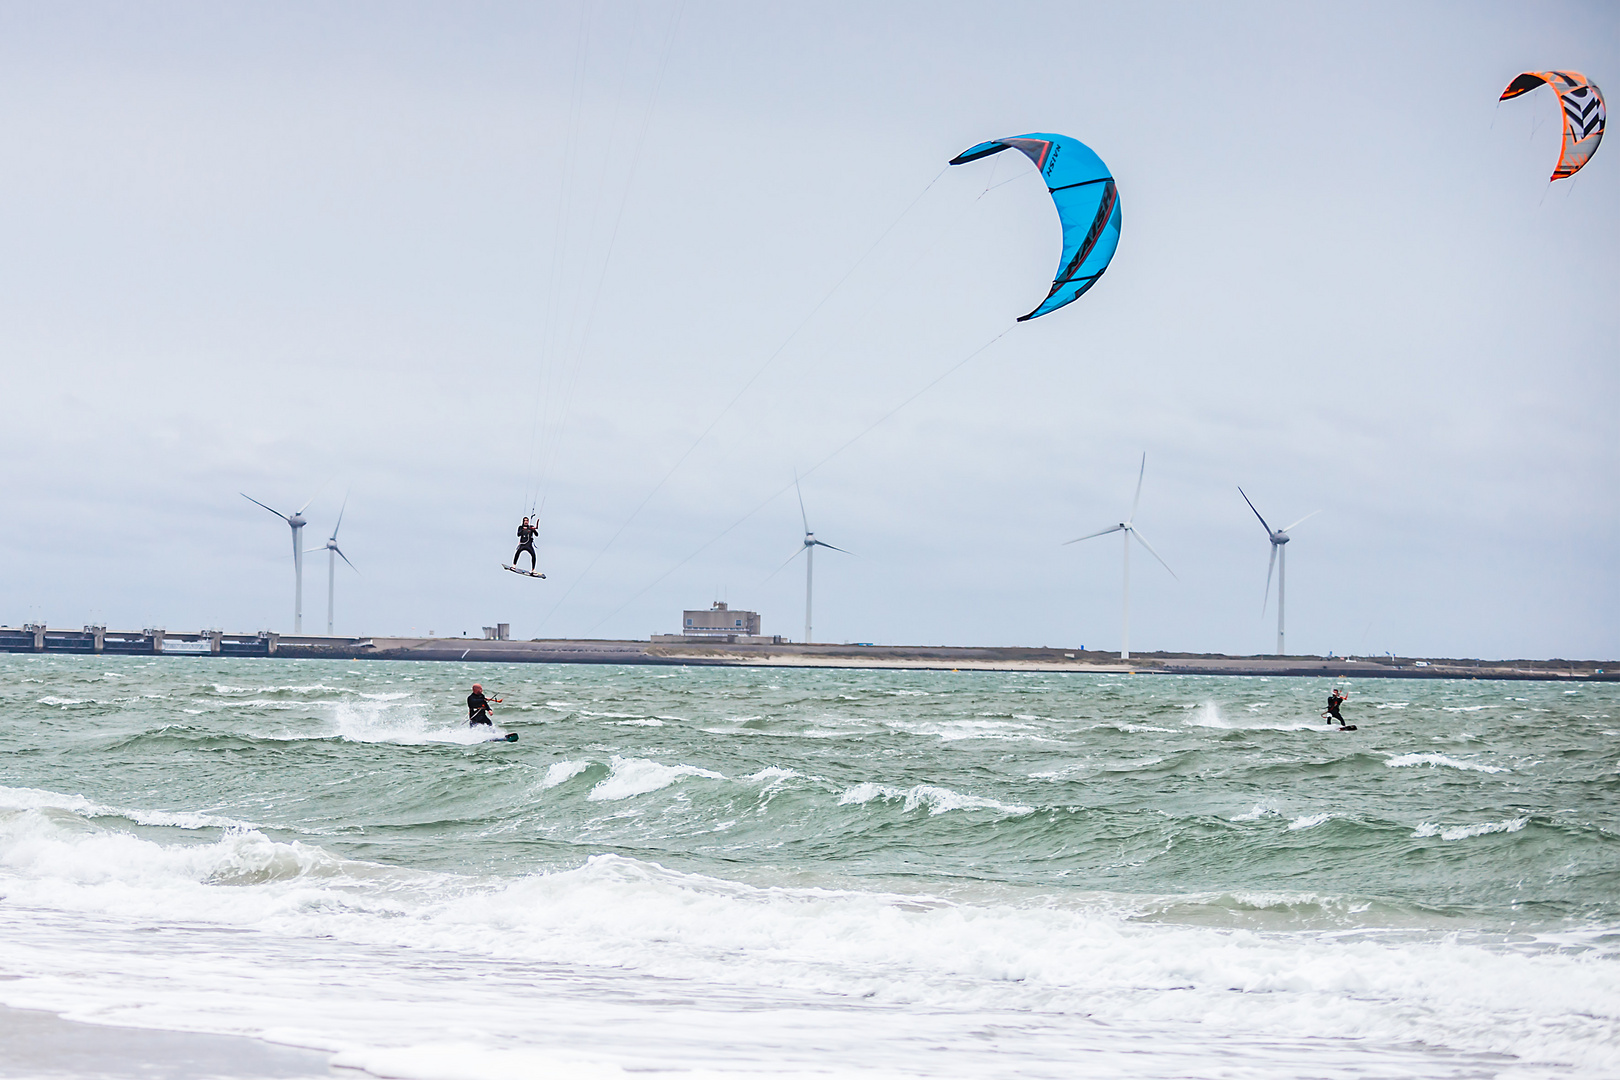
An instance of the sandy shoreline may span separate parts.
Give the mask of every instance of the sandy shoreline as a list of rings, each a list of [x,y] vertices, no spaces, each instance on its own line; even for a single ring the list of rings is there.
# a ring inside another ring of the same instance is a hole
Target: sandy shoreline
[[[142,1080],[298,1080],[360,1074],[333,1071],[328,1054],[274,1045],[253,1038],[100,1025],[67,1020],[51,1012],[0,1006],[0,1078],[71,1078],[75,1080],[126,1080],[133,1077]]]

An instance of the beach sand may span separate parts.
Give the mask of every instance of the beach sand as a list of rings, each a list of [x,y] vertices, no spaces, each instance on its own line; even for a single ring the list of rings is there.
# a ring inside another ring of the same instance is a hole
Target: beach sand
[[[339,1075],[328,1066],[328,1054],[273,1045],[251,1038],[106,1026],[69,1021],[49,1012],[0,1007],[0,1078],[72,1078],[76,1080],[205,1080],[212,1077],[233,1080],[292,1080]]]

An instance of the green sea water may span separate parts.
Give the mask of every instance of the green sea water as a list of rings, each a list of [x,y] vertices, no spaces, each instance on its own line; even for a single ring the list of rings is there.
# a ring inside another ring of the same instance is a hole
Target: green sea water
[[[347,947],[404,951],[374,962],[405,986],[413,948],[444,952],[454,983],[490,960],[481,942],[504,933],[512,955],[582,975],[600,969],[735,991],[891,1001],[916,1025],[943,1009],[985,1018],[1012,1010],[1056,1048],[1008,1075],[1059,1075],[1076,1015],[1164,1033],[1187,1023],[1224,1024],[1257,1074],[1298,1075],[1297,1039],[1361,1040],[1388,1075],[1402,1075],[1413,1040],[1431,1048],[1411,1075],[1562,1075],[1620,1064],[1612,1020],[1620,1015],[1620,687],[1548,682],[1275,678],[11,656],[0,661],[0,889],[41,927],[69,919],[84,949],[103,957],[133,924],[164,926],[163,912],[263,936],[266,954],[323,936]],[[606,1049],[582,1034],[572,1051],[637,1067],[758,1067],[762,1061],[857,1072],[887,1060],[856,1049],[820,1059],[781,1034],[775,1055],[659,1058]],[[50,961],[42,938],[0,1001],[45,1007],[87,989]],[[474,680],[504,698],[496,718],[519,742],[475,743],[462,702]],[[136,1001],[157,1017],[195,997],[143,999],[135,969],[99,1005],[115,1018]],[[1320,716],[1333,685],[1349,690],[1347,734]],[[371,1054],[407,1044],[404,1020],[360,1039]],[[472,1040],[490,1054],[558,1050],[504,1036]],[[290,1013],[259,1026],[218,1020],[209,1031],[298,1027]],[[618,1021],[606,1005],[579,1020],[583,1032]],[[979,1075],[970,1052],[939,1072]],[[1584,1013],[1561,993],[1596,985]],[[1471,985],[1521,980],[1521,995]]]

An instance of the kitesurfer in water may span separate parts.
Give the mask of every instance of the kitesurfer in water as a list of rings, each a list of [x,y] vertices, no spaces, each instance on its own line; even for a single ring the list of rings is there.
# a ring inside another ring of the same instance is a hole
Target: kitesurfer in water
[[[516,568],[519,556],[526,551],[531,557],[531,573],[537,569],[537,558],[533,542],[538,530],[536,526],[531,524],[529,517],[525,516],[517,530],[519,543],[512,560],[512,566]]]
[[[1339,688],[1334,688],[1330,694],[1325,715],[1329,723],[1337,721],[1343,730],[1349,726],[1340,711],[1340,706],[1349,697]]]
[[[469,715],[469,726],[476,726],[480,725],[493,726],[493,722],[489,714],[492,704],[486,697],[480,684],[474,684],[467,700]],[[502,700],[497,698],[496,703]]]

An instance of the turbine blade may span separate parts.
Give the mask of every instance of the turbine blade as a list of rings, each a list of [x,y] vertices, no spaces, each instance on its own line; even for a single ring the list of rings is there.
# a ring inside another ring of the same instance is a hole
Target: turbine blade
[[[358,568],[346,557],[343,552],[334,545],[331,549],[333,551],[347,564],[359,574]]]
[[[802,545],[799,550],[792,555],[772,572],[767,578],[762,580],[761,585],[770,580],[784,569],[801,553],[806,549]]]
[[[820,546],[844,553],[853,554],[853,553],[820,540],[813,541],[813,546]]]
[[[342,506],[340,508],[340,513],[330,539],[335,542],[338,531],[340,529],[343,516],[345,510],[348,493],[346,493]]]
[[[1083,541],[1089,539],[1105,535],[1122,530],[1125,526],[1116,524],[1110,527],[1076,539],[1064,542],[1061,546],[1065,546]]]
[[[810,531],[802,497],[802,490],[800,487],[799,479],[795,469],[795,488],[801,510],[801,520],[804,526],[804,532],[808,535]]]
[[[289,516],[281,513],[254,499],[244,494],[246,493],[239,493],[249,501],[254,503],[269,511],[285,521],[289,521]]]
[[[316,491],[296,513],[301,514],[313,501],[328,484],[331,480],[330,476],[327,480],[323,481]]]
[[[1322,512],[1321,510],[1311,512],[1305,517],[1286,527],[1283,531],[1290,532],[1299,525]]]
[[[1239,486],[1240,493],[1257,517],[1262,525],[1267,530],[1268,535],[1272,532],[1262,516]]]
[[[1139,478],[1131,511],[1128,521],[1134,522],[1134,517],[1138,507],[1139,503],[1142,486],[1145,475],[1145,463],[1146,453],[1144,452],[1139,473]]]
[[[1172,574],[1172,577],[1179,581],[1179,577],[1174,572],[1168,565],[1148,543],[1142,535],[1134,528],[1128,530],[1142,545],[1157,560],[1163,565],[1166,570]]]
[[[1263,600],[1261,616],[1264,617],[1269,600],[1269,584],[1274,572],[1277,556],[1278,545],[1274,543],[1271,546],[1271,553],[1268,565],[1268,572]]]

